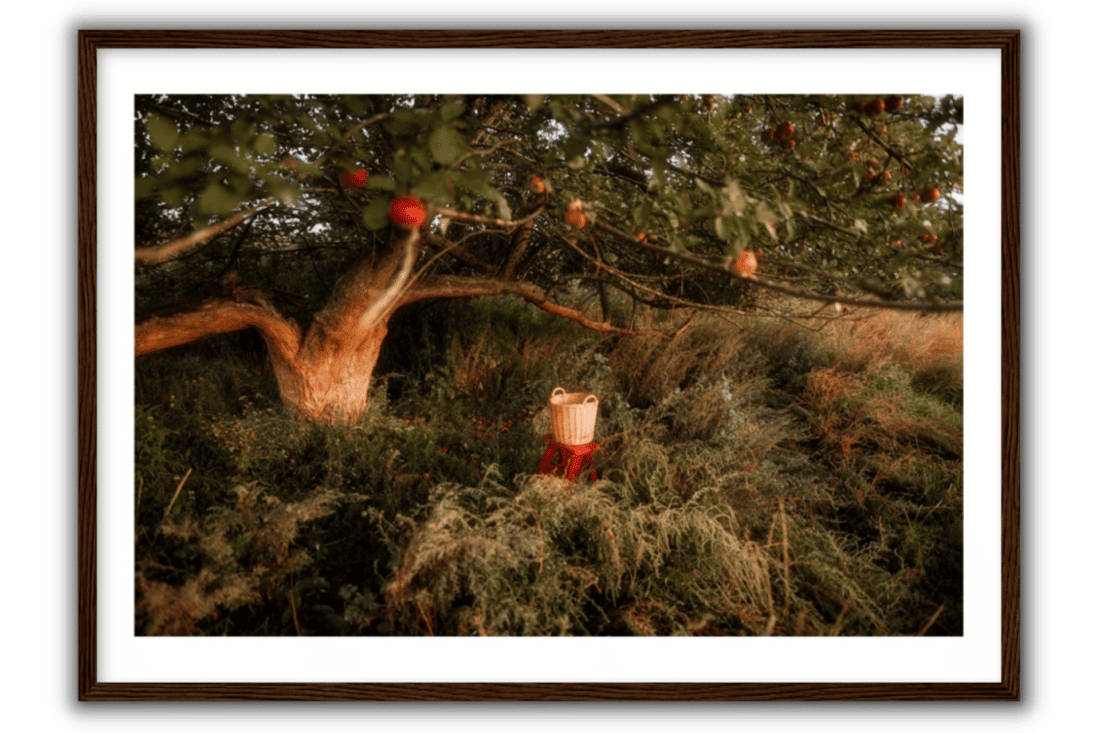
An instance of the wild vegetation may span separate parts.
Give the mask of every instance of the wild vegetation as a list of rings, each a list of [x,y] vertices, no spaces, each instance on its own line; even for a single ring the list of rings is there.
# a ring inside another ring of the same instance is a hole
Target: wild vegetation
[[[825,635],[961,634],[962,630],[962,489],[963,99],[922,95],[150,95],[135,97],[135,629],[139,634],[254,635]],[[547,399],[556,386],[599,396],[594,479],[573,484],[536,473],[550,427]]]
[[[167,351],[138,360],[135,458],[137,633],[215,635],[673,635],[953,635],[962,633],[962,317],[856,310],[809,328],[789,320],[700,318],[675,339],[597,334],[511,298],[429,304],[408,310],[385,349],[368,419],[355,427],[301,422],[284,412],[259,339],[250,331]],[[534,474],[550,428],[546,399],[556,385],[599,395],[597,481],[568,482]],[[643,317],[659,327],[669,314],[649,311]]]

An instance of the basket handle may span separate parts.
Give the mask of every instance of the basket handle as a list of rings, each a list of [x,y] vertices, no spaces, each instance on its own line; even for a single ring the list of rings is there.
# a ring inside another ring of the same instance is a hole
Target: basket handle
[[[557,387],[552,391],[551,395],[551,399],[552,399],[560,395],[564,395],[566,393],[563,387]]]
[[[593,394],[589,394],[585,399],[582,404],[586,404],[598,402],[598,398]]]

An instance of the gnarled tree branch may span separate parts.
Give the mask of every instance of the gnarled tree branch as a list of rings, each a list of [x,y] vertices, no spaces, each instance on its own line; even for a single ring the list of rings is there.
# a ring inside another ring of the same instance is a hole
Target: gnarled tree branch
[[[427,299],[439,299],[511,294],[517,295],[539,308],[554,315],[572,320],[586,328],[598,332],[625,335],[652,335],[668,340],[675,338],[690,322],[692,318],[673,334],[652,330],[635,330],[616,327],[609,324],[593,320],[581,311],[550,301],[545,292],[529,283],[490,278],[476,278],[457,276],[435,276],[418,282],[409,287],[402,296],[399,305]]]
[[[139,321],[135,327],[135,355],[139,356],[192,342],[210,335],[227,333],[254,326],[264,338],[273,357],[290,364],[295,360],[302,339],[301,329],[295,321],[281,314],[265,300],[243,303],[227,298],[219,298],[204,301],[168,314],[150,316]]]
[[[962,303],[908,303],[883,300],[868,301],[850,297],[817,293],[808,290],[787,287],[757,275],[745,276],[737,274],[731,270],[725,262],[663,247],[640,240],[621,230],[602,221],[597,221],[595,226],[637,247],[679,259],[707,269],[723,273],[730,277],[746,280],[770,290],[803,299],[827,303],[839,303],[845,305],[907,311],[940,312],[958,312],[963,310]]]
[[[444,208],[436,210],[435,213],[441,216],[453,219],[491,225],[503,228],[512,228],[522,226],[537,219],[544,211],[546,207],[539,207],[535,212],[521,219],[511,221],[462,212]]]
[[[270,197],[261,201],[254,206],[236,213],[222,221],[195,232],[185,237],[160,244],[146,247],[139,247],[135,249],[135,258],[136,262],[147,265],[158,265],[202,244],[206,243],[225,232],[237,226],[256,213],[275,201],[274,197]]]

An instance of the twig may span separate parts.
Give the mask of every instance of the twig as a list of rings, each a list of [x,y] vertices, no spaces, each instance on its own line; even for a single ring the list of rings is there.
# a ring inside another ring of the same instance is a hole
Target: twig
[[[624,116],[629,114],[630,111],[608,95],[602,94],[593,94],[589,96],[603,103],[617,113]]]
[[[436,214],[448,218],[459,220],[492,225],[504,228],[512,228],[521,226],[538,218],[544,211],[546,207],[541,207],[532,214],[522,219],[509,221],[501,219],[462,212],[451,209],[440,209],[435,211]]]
[[[845,600],[845,601],[841,611],[836,620],[829,634],[831,636],[838,636],[842,625],[843,620],[850,607],[850,598]]]
[[[485,149],[473,149],[459,157],[450,167],[456,171],[462,163],[469,158],[475,156],[488,157],[504,146],[515,144],[522,144],[521,140],[507,139],[498,142],[489,148]]]
[[[296,610],[293,567],[291,568],[290,575],[291,586],[290,595],[290,600],[293,620],[297,635],[302,637],[302,631],[299,622]]]
[[[431,621],[428,617],[424,610],[419,601],[416,602],[416,607],[420,614],[426,626],[427,631],[430,636],[435,636]]]
[[[929,620],[925,624],[917,634],[917,636],[924,636],[925,634],[937,620],[946,607],[942,603]]]
[[[865,124],[858,116],[854,116],[853,119],[863,132],[869,136],[872,140],[892,157],[899,161],[900,164],[911,169],[914,168],[913,164],[905,158],[906,157],[884,142],[873,129]]]
[[[344,135],[343,140],[335,143],[319,158],[312,165],[319,167],[326,163],[331,156],[347,141],[355,134],[365,128],[387,119],[391,114],[387,112],[383,112],[375,115],[351,127]],[[298,176],[299,181],[305,180],[307,174],[303,173]]]
[[[173,496],[165,512],[164,517],[166,520],[179,495],[183,486],[188,479],[194,468],[189,468],[177,487]]]
[[[784,567],[783,567],[785,587],[785,595],[784,616],[786,616],[789,610],[790,600],[790,565],[789,554],[788,531],[784,505],[782,498],[779,502],[779,511],[782,535],[782,550]]]

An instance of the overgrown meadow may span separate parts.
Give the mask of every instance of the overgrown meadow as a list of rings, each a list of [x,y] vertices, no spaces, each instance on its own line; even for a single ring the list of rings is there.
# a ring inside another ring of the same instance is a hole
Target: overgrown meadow
[[[336,428],[295,422],[285,417],[259,335],[241,332],[137,359],[135,408],[136,634],[159,635],[952,635],[962,634],[962,317],[856,310],[828,323],[700,315],[676,340],[598,335],[507,297],[427,304],[397,312],[375,380],[371,414],[363,425]],[[535,474],[550,428],[548,397],[555,386],[599,396],[597,480],[574,483]],[[685,316],[626,312],[619,317],[670,329]]]

